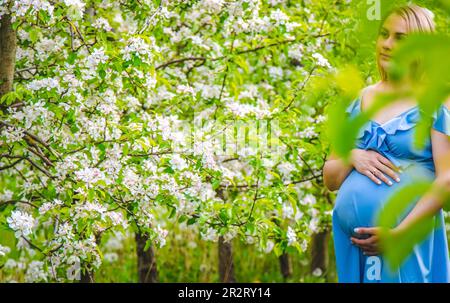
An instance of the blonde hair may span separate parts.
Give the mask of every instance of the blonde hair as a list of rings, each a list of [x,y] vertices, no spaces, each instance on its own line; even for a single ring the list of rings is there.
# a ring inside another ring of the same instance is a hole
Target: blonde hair
[[[396,15],[402,18],[406,23],[408,33],[414,32],[423,33],[430,33],[435,32],[436,26],[434,20],[434,13],[428,9],[414,4],[410,4],[396,8],[389,13],[383,20],[380,26],[380,30],[386,20],[392,15]],[[387,73],[381,66],[379,62],[379,55],[377,55],[377,63],[379,72],[382,80],[387,80]]]

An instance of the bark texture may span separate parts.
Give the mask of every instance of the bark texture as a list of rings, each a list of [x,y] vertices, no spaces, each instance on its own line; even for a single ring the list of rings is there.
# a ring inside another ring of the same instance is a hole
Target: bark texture
[[[147,235],[143,235],[137,232],[135,235],[138,269],[139,283],[153,283],[158,282],[158,274],[155,255],[152,245],[145,251],[144,250],[147,240],[149,239]]]
[[[12,17],[8,14],[1,16],[0,23],[0,98],[5,94],[11,91],[13,86],[14,73],[15,69],[16,43],[16,34],[12,27],[11,18]]]

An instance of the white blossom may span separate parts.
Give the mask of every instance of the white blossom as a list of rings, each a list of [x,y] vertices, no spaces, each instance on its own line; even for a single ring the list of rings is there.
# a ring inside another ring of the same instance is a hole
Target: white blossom
[[[297,242],[297,237],[295,232],[289,225],[287,232],[286,237],[287,235],[288,242],[288,246],[290,246],[296,242]]]
[[[315,269],[314,269],[313,273],[312,271],[313,276],[320,277],[322,274],[323,273],[321,268],[317,268]]]
[[[14,193],[10,190],[6,189],[5,191],[4,189],[4,192],[0,194],[0,201],[7,201],[12,200],[13,194]]]
[[[328,60],[320,54],[319,53],[315,53],[311,56],[315,59],[316,59],[316,64],[323,67],[331,68],[331,66]]]
[[[6,143],[11,143],[20,141],[24,136],[24,130],[19,128],[11,127],[6,127],[0,134],[0,135],[6,137]]]
[[[5,262],[4,267],[5,269],[10,270],[15,268],[18,264],[14,259],[9,259]]]
[[[66,38],[51,39],[46,37],[43,37],[35,44],[36,54],[40,60],[44,60],[47,59],[50,54],[50,53],[54,53],[59,52],[63,49]]]
[[[304,252],[307,250],[308,244],[307,240],[305,238],[300,245],[301,250]]]
[[[11,9],[12,12],[15,12],[15,16],[13,19],[14,22],[17,17],[22,17],[26,15],[29,11],[31,9],[30,13],[35,12],[42,11],[40,10],[45,11],[49,13],[49,15],[53,15],[54,7],[48,2],[50,1],[42,0],[22,0],[18,1],[13,1],[13,5]]]
[[[103,18],[99,17],[101,18],[98,18],[94,21],[93,26],[94,27],[101,30],[107,31],[111,31],[112,28],[111,27],[107,19]]]
[[[81,14],[85,13],[84,12],[84,9],[86,4],[82,1],[80,0],[63,0],[66,5],[71,7],[77,11]]]
[[[276,79],[282,79],[283,77],[283,68],[280,67],[270,66],[268,71],[271,78]]]
[[[289,57],[297,60],[300,61],[303,59],[303,55],[302,51],[303,51],[301,46],[297,46],[294,48],[290,48],[288,52],[288,55]]]
[[[90,168],[88,167],[75,172],[75,174],[78,180],[85,182],[88,187],[91,187],[92,185],[105,178],[104,174],[100,169],[96,168]]]
[[[311,232],[315,233],[319,231],[319,218],[315,217],[313,217],[310,221],[308,227],[311,231]]]
[[[60,83],[58,78],[44,78],[42,79],[38,79],[34,80],[27,84],[27,88],[30,90],[37,91],[43,89],[47,89],[45,90],[49,91],[55,87],[58,92],[62,92],[61,91]]]
[[[277,26],[281,24],[285,24],[288,20],[289,22],[289,17],[282,11],[279,9],[275,10],[272,10],[270,14],[270,18],[274,21],[275,21],[275,25]]]
[[[91,54],[87,57],[86,58],[86,67],[91,70],[95,70],[100,63],[104,63],[108,60],[109,56],[105,54],[105,51],[103,47],[99,48],[93,49]]]
[[[104,256],[103,255],[105,261],[111,263],[116,262],[119,258],[118,254],[114,252],[108,252],[110,253],[105,253]]]
[[[221,11],[222,7],[225,3],[225,1],[223,0],[203,0],[201,1],[200,1],[199,5],[208,12],[211,13],[217,14]]]
[[[11,216],[7,218],[7,222],[10,228],[14,230],[16,238],[20,238],[22,236],[26,236],[30,235],[35,224],[35,222],[34,218],[30,215],[24,212],[18,210],[14,210],[11,214]]]
[[[308,139],[317,137],[319,135],[316,132],[314,127],[312,126],[308,127],[307,127],[302,131],[298,133],[299,137],[303,139]]]
[[[47,281],[48,276],[46,272],[44,270],[44,263],[41,261],[32,261],[28,266],[26,273],[25,279],[28,283],[32,282]]]
[[[269,253],[272,251],[275,245],[273,241],[269,240],[268,242],[267,240],[266,246],[264,252],[268,254]]]
[[[11,249],[9,247],[0,245],[0,257],[2,257],[10,253]]]
[[[123,249],[123,243],[124,237],[121,233],[117,232],[115,234],[109,238],[105,244],[105,248],[109,251],[115,251]]]
[[[46,214],[47,212],[53,208],[53,204],[49,202],[46,202],[40,206],[39,209],[39,213],[42,215]]]
[[[224,235],[224,242],[229,242],[236,237],[237,233],[237,230],[235,229],[231,229],[227,231]]]
[[[206,241],[218,242],[219,236],[217,232],[218,231],[211,227],[209,227],[206,231],[206,232],[201,234],[202,238]]]
[[[186,169],[188,166],[187,162],[182,158],[181,157],[180,155],[176,154],[175,154],[170,161],[171,165],[174,169],[181,170]]]
[[[136,55],[140,57],[145,57],[151,59],[152,57],[151,48],[142,38],[138,37],[132,37],[127,41],[127,45],[121,50],[121,54],[123,55],[124,60],[131,60],[131,55]]]
[[[313,206],[316,202],[316,197],[311,194],[307,194],[304,198],[300,200],[300,204],[304,205]]]
[[[236,102],[228,102],[225,104],[232,113],[240,117],[250,116],[253,115],[260,119],[267,118],[265,117],[270,117],[272,113],[266,108],[264,108],[265,102],[260,102],[261,106],[258,106]]]
[[[155,232],[157,236],[155,240],[157,241],[155,242],[159,244],[159,247],[161,247],[165,246],[166,242],[166,238],[168,234],[168,231],[164,229],[159,225],[158,225],[155,230]]]

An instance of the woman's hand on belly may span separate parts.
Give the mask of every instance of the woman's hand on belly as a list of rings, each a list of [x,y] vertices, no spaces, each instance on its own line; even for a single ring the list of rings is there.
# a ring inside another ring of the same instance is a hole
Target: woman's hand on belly
[[[431,191],[426,194],[416,203],[414,208],[409,213],[406,218],[403,219],[401,223],[394,228],[389,229],[378,227],[359,227],[354,229],[354,236],[350,238],[352,243],[362,249],[366,255],[378,255],[381,251],[379,244],[381,235],[384,239],[388,238],[392,239],[404,237],[406,233],[411,233],[411,230],[423,219],[435,214],[442,206],[442,197],[438,193],[446,195],[450,194],[450,172],[446,171],[437,178],[434,183],[445,191],[444,192],[440,191],[435,192]],[[427,175],[430,171],[421,170],[419,171],[413,169],[409,174],[413,174],[414,173],[423,177],[432,178],[432,175]],[[404,180],[408,180],[408,178],[404,178]]]
[[[369,236],[365,239],[360,239],[356,236],[351,237],[351,242],[355,245],[362,249],[365,255],[373,256],[374,255],[379,255],[380,251],[379,244],[379,240],[381,228],[377,227],[370,228],[355,228],[354,232],[356,235],[365,236]]]
[[[378,227],[372,227],[368,228],[364,227],[354,228],[355,236],[351,237],[351,242],[355,245],[362,249],[364,254],[370,256],[379,255],[382,251],[380,244],[380,237],[383,237],[383,239],[390,238],[392,239],[397,237],[402,236],[402,231],[397,228],[390,229]],[[364,239],[360,239],[357,237],[364,237]]]
[[[372,150],[353,149],[351,153],[351,162],[355,169],[360,173],[366,176],[374,182],[380,185],[382,181],[390,186],[393,184],[387,177],[388,176],[397,182],[400,182],[400,177],[394,172],[400,170],[389,160],[377,152]]]

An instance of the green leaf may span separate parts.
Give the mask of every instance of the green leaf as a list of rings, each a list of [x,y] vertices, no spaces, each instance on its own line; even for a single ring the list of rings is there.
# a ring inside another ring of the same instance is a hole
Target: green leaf
[[[401,266],[408,256],[410,256],[415,246],[425,239],[435,227],[439,227],[438,222],[435,218],[426,217],[415,223],[407,230],[404,231],[401,235],[391,236],[385,235],[380,237],[380,244],[383,249],[383,254],[391,271],[397,270]]]
[[[178,220],[179,223],[181,223],[187,220],[189,218],[185,215],[181,215]]]
[[[233,60],[237,65],[243,69],[246,74],[250,73],[249,72],[249,68],[246,60],[245,57],[240,56],[236,56]]]
[[[169,219],[174,217],[176,213],[176,208],[175,207],[171,207],[170,213],[168,219],[169,217]]]
[[[191,225],[195,223],[196,223],[197,219],[197,217],[193,217],[191,218],[187,221],[187,225]]]
[[[138,55],[133,55],[132,62],[133,66],[138,67],[142,64],[142,61]]]
[[[353,66],[350,65],[345,67],[338,72],[336,76],[336,82],[339,88],[343,91],[345,95],[350,97],[352,100],[358,96],[364,85],[364,82],[359,71]]]
[[[221,180],[219,179],[214,178],[212,181],[212,186],[213,190],[217,189],[217,187],[218,189],[221,183]]]
[[[104,69],[100,69],[99,71],[99,75],[101,79],[104,79],[106,75],[106,71]]]
[[[227,209],[223,208],[222,208],[219,213],[219,217],[225,225],[226,223],[227,225],[227,223],[229,219],[227,212]]]
[[[37,27],[33,27],[29,32],[29,36],[32,43],[36,43],[36,42],[39,38],[39,34],[40,32],[38,28]]]
[[[415,245],[421,242],[431,232],[438,222],[434,219],[429,217],[422,219],[400,235],[393,236],[385,231],[394,228],[406,216],[415,204],[416,200],[424,195],[431,187],[431,181],[420,181],[406,186],[398,191],[389,199],[377,218],[376,225],[381,227],[383,231],[380,236],[380,245],[389,266],[391,270],[396,270],[411,253]]]
[[[77,53],[75,52],[71,52],[68,57],[67,60],[69,64],[74,64],[77,57]]]
[[[284,250],[280,242],[279,242],[274,245],[273,251],[277,257],[281,256],[283,254]]]
[[[152,245],[152,240],[148,239],[150,240],[147,240],[144,248],[144,251],[147,251]]]
[[[377,220],[378,226],[382,227],[391,228],[395,227],[399,222],[401,217],[405,215],[405,213],[411,206],[415,201],[418,198],[425,194],[431,187],[432,182],[428,181],[419,181],[409,185],[405,186],[396,192],[386,203],[382,210],[379,214]]]

